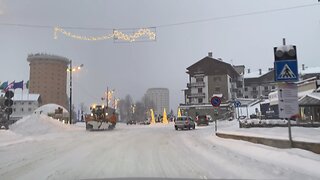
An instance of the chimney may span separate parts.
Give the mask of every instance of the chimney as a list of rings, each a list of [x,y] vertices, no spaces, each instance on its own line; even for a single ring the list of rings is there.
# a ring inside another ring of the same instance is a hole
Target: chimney
[[[305,70],[305,64],[302,64],[302,70]]]
[[[250,73],[250,69],[247,69],[248,75]]]
[[[268,71],[273,71],[275,69],[273,68],[268,68]]]
[[[262,69],[259,69],[259,75],[262,75]]]
[[[212,54],[213,56],[212,52],[208,52],[208,57],[212,57],[211,58],[213,57]]]

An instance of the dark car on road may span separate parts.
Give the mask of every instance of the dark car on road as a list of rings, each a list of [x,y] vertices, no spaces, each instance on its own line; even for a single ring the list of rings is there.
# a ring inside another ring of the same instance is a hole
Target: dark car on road
[[[129,125],[136,124],[136,121],[134,120],[129,120],[128,122],[127,120],[127,125],[128,125],[131,124]]]
[[[206,115],[198,115],[196,118],[196,122],[198,126],[201,125],[209,125],[209,117]]]
[[[190,129],[188,130],[192,129],[190,128],[195,129],[195,123],[193,119],[189,116],[180,116],[182,117],[178,117],[175,121],[175,125],[174,123],[175,130],[182,129]]]

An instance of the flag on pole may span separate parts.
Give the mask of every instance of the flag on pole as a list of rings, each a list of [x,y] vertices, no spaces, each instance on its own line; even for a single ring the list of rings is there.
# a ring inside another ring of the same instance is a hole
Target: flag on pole
[[[3,82],[0,86],[0,89],[4,90],[8,85],[8,81]]]
[[[26,84],[26,89],[29,89],[29,79]]]
[[[5,90],[5,92],[9,90],[9,89],[13,89],[13,88],[15,81],[14,81],[9,84],[8,85],[4,90]]]
[[[23,91],[23,79],[22,81],[15,83],[17,82],[14,83],[13,88],[14,89],[16,89],[21,88]]]

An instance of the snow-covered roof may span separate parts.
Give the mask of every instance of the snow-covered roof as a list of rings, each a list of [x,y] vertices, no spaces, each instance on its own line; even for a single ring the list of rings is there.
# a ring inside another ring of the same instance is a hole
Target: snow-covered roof
[[[314,92],[309,94],[306,96],[312,97],[312,98],[320,100],[320,93],[318,92]]]
[[[39,99],[40,95],[41,94],[31,94],[23,93],[25,94],[16,93],[12,99],[14,100],[12,101],[37,101]]]
[[[319,73],[320,75],[320,67],[308,67],[304,69],[305,70],[300,69],[299,73],[303,75],[306,74],[314,74]]]
[[[223,96],[223,94],[213,94],[212,97],[216,96],[222,98]]]
[[[260,75],[260,71],[256,71],[254,72],[246,73],[244,74],[244,78],[258,78],[264,75],[270,71],[261,71],[261,73]]]
[[[55,104],[48,104],[44,105],[36,109],[35,112],[40,112],[40,111],[46,114],[48,113],[52,113],[56,111],[54,110],[59,108],[57,107],[59,107],[63,109],[63,112],[68,112],[68,110],[67,110],[63,107],[59,105]]]

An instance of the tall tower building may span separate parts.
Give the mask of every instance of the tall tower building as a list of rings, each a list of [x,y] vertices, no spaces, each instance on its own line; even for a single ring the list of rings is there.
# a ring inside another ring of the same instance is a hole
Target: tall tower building
[[[146,96],[153,102],[155,106],[155,110],[154,110],[156,114],[162,114],[165,107],[167,113],[169,113],[170,109],[169,108],[169,90],[166,88],[149,88],[146,93]]]
[[[42,105],[53,103],[60,105],[68,109],[68,97],[66,92],[67,84],[67,70],[70,60],[64,57],[54,55],[42,54],[36,53],[38,54],[32,54],[28,56],[27,60],[30,66],[29,89],[29,93],[35,93],[40,94],[42,101]]]

